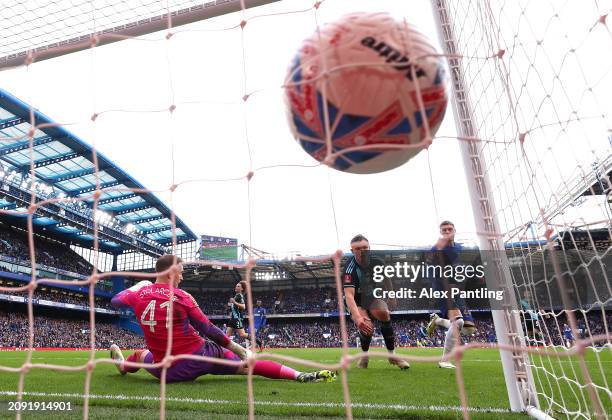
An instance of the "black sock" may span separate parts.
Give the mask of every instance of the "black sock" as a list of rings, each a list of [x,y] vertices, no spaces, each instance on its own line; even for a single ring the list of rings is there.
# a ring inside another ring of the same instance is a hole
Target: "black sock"
[[[395,347],[395,340],[394,331],[390,321],[386,321],[388,322],[381,322],[381,332],[383,336],[385,343],[386,347],[389,351],[393,351]]]
[[[369,349],[372,337],[373,336],[366,336],[364,335],[360,332],[359,334],[361,346],[363,352],[367,352]]]

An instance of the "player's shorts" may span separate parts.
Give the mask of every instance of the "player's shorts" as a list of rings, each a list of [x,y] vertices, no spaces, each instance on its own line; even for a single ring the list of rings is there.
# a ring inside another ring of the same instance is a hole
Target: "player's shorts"
[[[229,327],[235,330],[243,329],[244,327],[242,319],[232,318],[229,320],[228,327]]]
[[[370,309],[371,305],[377,301],[385,301],[381,299],[374,299],[376,298],[368,300],[369,304],[367,310],[363,305],[362,307],[361,301],[356,303],[359,308],[364,309],[367,315],[370,319],[377,319],[371,314]],[[344,301],[345,315],[350,317],[351,315],[350,309],[346,301],[346,297],[342,297]]]
[[[203,375],[209,374],[218,375],[232,375],[237,373],[238,366],[233,366],[206,361],[185,359],[181,359],[175,363],[167,370],[166,379],[166,383],[192,381]],[[240,358],[230,351],[213,342],[207,341],[199,348],[191,354],[228,360],[240,361]],[[162,368],[145,369],[159,380],[162,372]],[[153,363],[153,357],[150,352],[145,359],[144,363]]]
[[[464,320],[473,323],[473,319],[471,315],[467,309],[465,301],[462,297],[451,297],[447,298],[440,298],[436,299],[438,307],[438,311],[441,312],[441,318],[448,318],[448,310],[459,310],[463,316]],[[433,279],[433,289],[436,291],[445,291],[444,281],[441,279]]]

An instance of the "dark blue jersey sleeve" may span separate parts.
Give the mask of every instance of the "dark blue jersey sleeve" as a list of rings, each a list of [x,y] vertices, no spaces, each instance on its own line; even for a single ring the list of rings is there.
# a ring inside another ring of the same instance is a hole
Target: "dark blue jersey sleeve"
[[[356,287],[355,283],[357,279],[356,266],[356,261],[354,257],[348,261],[343,270],[342,279],[341,277],[342,283],[344,288],[354,288]]]

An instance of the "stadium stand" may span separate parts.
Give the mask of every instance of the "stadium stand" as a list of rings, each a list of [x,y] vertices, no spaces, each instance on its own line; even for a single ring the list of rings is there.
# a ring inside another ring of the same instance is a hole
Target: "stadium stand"
[[[73,319],[36,315],[34,325],[34,348],[89,348],[89,319]],[[22,313],[9,313],[0,311],[0,347],[8,347],[23,348],[28,347],[28,320],[26,315]],[[96,323],[96,347],[105,349],[114,343],[125,348],[141,348],[145,345],[143,338],[136,333],[116,326],[111,321],[99,320]]]
[[[285,314],[322,313],[337,310],[337,301],[335,298],[335,290],[330,287],[324,287],[320,289],[307,289],[275,291],[257,291],[254,295],[254,300],[261,300],[263,306],[267,308],[269,314]],[[199,300],[199,303],[204,312],[210,315],[226,315],[228,311],[226,305],[230,297],[232,297],[232,288],[228,287],[227,292],[219,291],[212,293],[204,293]]]
[[[63,243],[40,235],[35,236],[35,258],[37,263],[50,267],[87,276],[91,274],[93,270],[93,266],[87,261]],[[26,232],[22,230],[0,223],[0,255],[12,259],[16,265],[31,266],[28,239]]]
[[[332,296],[333,289],[325,287],[319,290],[298,288],[280,291],[255,292],[255,299],[262,300],[263,305],[268,311],[268,324],[259,334],[264,338],[266,347],[294,348],[341,347],[338,314],[331,309],[337,304]],[[67,303],[88,308],[88,295],[56,287],[39,286],[34,293],[35,325],[35,347],[53,347],[62,348],[89,347],[88,322],[83,311],[58,306]],[[394,318],[397,346],[428,347],[441,346],[444,339],[443,330],[436,330],[431,338],[424,333],[428,318],[426,311],[412,314],[395,313]],[[129,318],[129,313],[106,313],[97,321],[96,346],[103,349],[114,342],[125,348],[140,348],[143,344],[141,333],[121,327],[119,320]],[[11,302],[13,311],[0,311],[0,347],[26,347],[27,318],[25,314],[26,303]],[[225,328],[227,317],[226,304],[231,292],[207,291],[195,295],[204,310],[219,327]],[[473,335],[464,338],[465,342],[479,342],[484,343],[497,341],[490,312],[483,311],[474,313],[477,330]],[[578,329],[582,338],[600,333],[604,331],[602,314],[598,312],[589,312],[579,315]],[[555,324],[567,322],[564,317],[545,317],[542,327],[547,345],[565,345],[564,340]],[[108,297],[95,296],[96,307],[112,310]],[[356,345],[358,335],[353,323],[348,323],[349,343]],[[58,307],[49,306],[41,307],[38,303],[40,299],[57,303]],[[1,279],[1,285],[19,286],[19,283]],[[25,296],[26,292],[11,292],[11,296]],[[605,322],[612,323],[612,313],[607,313]]]
[[[34,292],[33,297],[35,299],[59,303],[79,305],[89,309],[89,299],[87,295],[80,293],[64,289],[44,286],[38,286]],[[102,308],[110,310],[115,310],[110,304],[110,300],[108,297],[96,296],[94,298],[96,308]],[[0,286],[16,287],[23,286],[23,284],[15,281],[0,279]],[[26,290],[21,292],[12,292],[7,295],[14,296],[27,296],[28,294]]]

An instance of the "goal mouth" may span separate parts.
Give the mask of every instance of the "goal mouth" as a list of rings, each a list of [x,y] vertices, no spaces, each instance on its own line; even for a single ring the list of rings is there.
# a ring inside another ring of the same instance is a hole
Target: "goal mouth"
[[[610,386],[612,295],[609,270],[612,244],[612,63],[608,5],[483,2],[476,0],[435,0],[426,6],[389,1],[323,0],[110,1],[102,5],[86,0],[58,0],[42,5],[26,3],[6,6],[0,13],[7,25],[0,29],[0,69],[5,77],[0,96],[0,303],[0,351],[0,382],[0,399],[18,403],[17,412],[52,399],[74,402],[85,417],[115,401],[117,411],[141,404],[162,418],[197,412],[281,416],[401,417],[413,415],[510,415],[522,412],[536,418],[603,418],[612,411]],[[180,305],[200,308],[211,322],[246,348],[244,360],[174,352],[175,334],[190,325],[175,319]],[[195,362],[244,371],[246,379],[208,377],[206,392],[185,396],[173,384],[173,367]],[[253,380],[260,361],[275,361],[300,370],[337,370],[339,386]],[[138,291],[158,281],[165,302],[150,301],[138,315],[112,305],[112,298],[124,290]],[[164,348],[154,364],[115,349],[144,349],[142,330],[162,332]],[[381,8],[391,25],[363,24],[364,37],[351,38],[348,15],[379,18]],[[114,381],[127,368],[155,368],[159,382]],[[388,377],[371,396],[362,385],[383,372]],[[158,271],[157,260],[168,254],[175,256],[170,266]],[[367,49],[367,59],[351,59],[358,49],[351,42]],[[404,360],[424,374],[406,376]],[[466,290],[464,276],[483,270]],[[373,267],[361,260],[368,256],[383,262]],[[421,405],[402,399],[408,389]],[[419,21],[423,33],[412,31],[412,21]],[[431,265],[433,273],[413,274]]]

